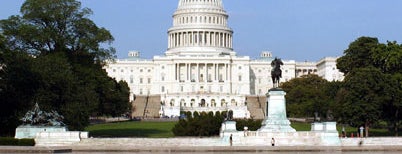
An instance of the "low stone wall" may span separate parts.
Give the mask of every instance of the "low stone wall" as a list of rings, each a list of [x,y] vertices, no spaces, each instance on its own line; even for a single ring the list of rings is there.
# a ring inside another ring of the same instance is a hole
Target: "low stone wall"
[[[88,137],[88,132],[70,131],[66,131],[68,132],[38,132],[35,138],[35,146],[67,146],[71,145],[75,143],[79,143],[82,139],[87,139]]]
[[[236,131],[231,132],[223,132],[222,137],[223,142],[229,142],[229,137],[231,133],[233,137],[233,144],[241,146],[267,146],[271,145],[271,139],[274,138],[275,140],[275,145],[280,146],[340,146],[341,143],[338,137],[338,132],[315,132],[311,131],[297,132],[279,132],[281,133],[266,132],[250,131],[246,132]]]
[[[65,127],[47,126],[33,126],[27,125],[25,126],[20,126],[16,128],[15,138],[19,139],[26,138],[31,138],[31,139],[35,138],[36,134],[40,132],[66,132],[67,130],[67,128]]]
[[[402,138],[398,137],[369,137],[367,138],[341,138],[342,147],[343,146],[402,146]]]
[[[91,138],[83,139],[79,142],[72,144],[72,146],[77,148],[82,147],[135,147],[150,148],[161,147],[159,148],[168,147],[195,147],[193,148],[202,147],[222,147],[229,146],[229,140],[225,140],[222,138],[217,137],[201,138],[197,138],[162,138],[158,139],[150,138]],[[391,146],[395,146],[400,147],[402,144],[402,138],[351,138],[341,139],[341,144],[337,146],[328,146],[316,144],[317,142],[321,142],[320,138],[310,139],[306,138],[298,141],[302,141],[306,142],[301,144],[292,139],[288,139],[284,138],[276,137],[276,147],[345,147],[366,147],[368,148],[372,147],[375,149],[380,146],[383,147]],[[233,146],[238,147],[271,147],[271,138],[255,137],[242,137],[242,132],[237,134],[233,134]],[[357,144],[362,140],[364,141],[361,145]]]

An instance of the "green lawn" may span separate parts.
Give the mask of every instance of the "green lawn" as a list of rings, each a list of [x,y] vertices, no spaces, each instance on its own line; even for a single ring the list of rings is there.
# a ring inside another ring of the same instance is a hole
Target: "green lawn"
[[[90,136],[95,137],[138,137],[161,138],[165,138],[174,137],[174,136],[171,130],[177,122],[145,122],[137,121],[135,122],[123,122],[115,123],[99,124],[88,126],[85,130],[89,132]],[[369,135],[372,137],[377,136],[394,136],[394,133],[390,132],[385,129],[370,129]],[[292,122],[290,125],[298,131],[311,131],[311,124],[309,123]],[[351,132],[357,133],[357,128],[351,127],[345,127],[346,132],[349,137]],[[342,128],[339,124],[337,127],[338,132],[341,133]],[[399,133],[402,134],[402,132]]]
[[[160,138],[164,138],[173,137],[172,129],[176,123],[177,122],[143,122],[137,121],[135,122],[122,122],[116,123],[98,124],[89,126],[84,130],[88,131],[90,136],[93,137],[141,137]]]

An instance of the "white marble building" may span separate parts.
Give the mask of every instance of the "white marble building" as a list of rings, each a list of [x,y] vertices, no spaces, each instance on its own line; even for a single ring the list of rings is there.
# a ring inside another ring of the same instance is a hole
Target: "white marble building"
[[[260,58],[254,60],[247,56],[238,56],[233,49],[233,31],[228,25],[228,15],[223,7],[222,0],[179,0],[178,8],[173,15],[173,25],[168,31],[168,47],[165,55],[155,56],[151,59],[141,59],[138,51],[130,51],[128,59],[118,59],[114,62],[108,64],[105,68],[109,75],[119,80],[124,80],[128,83],[131,90],[131,95],[160,95],[162,104],[160,114],[162,116],[178,116],[181,111],[219,111],[234,110],[234,118],[249,118],[250,114],[245,103],[248,95],[264,95],[272,85],[270,73],[272,57],[271,52],[262,52]],[[283,73],[281,83],[304,74],[313,73],[321,76],[328,80],[342,80],[343,76],[336,68],[336,58],[325,58],[317,63],[302,64],[293,60],[284,60]]]

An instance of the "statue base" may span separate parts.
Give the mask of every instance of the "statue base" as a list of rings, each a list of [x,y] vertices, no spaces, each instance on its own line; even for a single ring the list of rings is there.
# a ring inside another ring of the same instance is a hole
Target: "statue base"
[[[285,98],[286,92],[279,88],[273,88],[268,91],[267,96],[268,105],[267,112],[268,114],[265,120],[263,121],[262,126],[258,131],[263,132],[296,132],[296,130],[290,126],[290,122],[287,118],[286,113],[286,107]]]
[[[28,138],[33,139],[36,137],[37,133],[44,132],[66,132],[67,130],[67,128],[66,127],[58,126],[35,126],[27,125],[23,125],[16,128],[15,138],[19,139]]]

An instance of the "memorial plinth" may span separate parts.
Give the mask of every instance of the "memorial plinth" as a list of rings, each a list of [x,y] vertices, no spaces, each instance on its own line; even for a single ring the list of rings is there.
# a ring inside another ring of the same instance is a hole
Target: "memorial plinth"
[[[262,124],[262,127],[257,131],[264,132],[296,132],[296,130],[290,126],[290,122],[287,118],[286,111],[286,103],[285,98],[286,92],[285,92],[281,89],[275,88],[277,89],[271,89],[267,94],[267,102],[268,106],[267,111],[267,115],[265,119]]]
[[[24,125],[16,128],[15,138],[19,139],[28,138],[34,139],[36,137],[37,133],[44,132],[66,132],[67,130],[67,128],[66,127],[58,126],[36,126]]]

